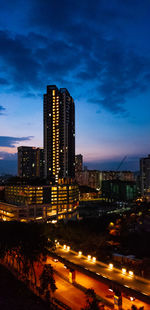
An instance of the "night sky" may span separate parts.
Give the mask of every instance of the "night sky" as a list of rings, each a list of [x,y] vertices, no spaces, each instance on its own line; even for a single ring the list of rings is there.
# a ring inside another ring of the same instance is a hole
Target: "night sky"
[[[46,84],[55,84],[59,87],[66,87],[74,99],[76,106],[76,153],[83,154],[85,162],[89,168],[106,169],[117,169],[119,163],[126,154],[127,158],[121,169],[139,170],[139,158],[150,153],[150,17],[150,0],[144,0],[37,0],[0,0],[0,173],[9,172],[15,173],[16,165],[16,147],[20,145],[43,146],[43,95],[46,91]]]

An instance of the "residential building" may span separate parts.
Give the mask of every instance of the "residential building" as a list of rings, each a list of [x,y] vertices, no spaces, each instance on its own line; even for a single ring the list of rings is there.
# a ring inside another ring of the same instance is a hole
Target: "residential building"
[[[75,174],[79,172],[82,172],[83,168],[83,156],[80,154],[76,155],[75,156]]]
[[[84,171],[80,171],[76,172],[76,180],[79,185],[84,186],[88,186],[95,189],[100,190],[102,186],[102,181],[113,180],[130,181],[134,181],[134,176],[133,172],[129,171],[108,171],[90,170],[82,170]]]
[[[150,156],[149,154],[148,157],[142,158],[140,160],[140,177],[141,189],[141,193],[143,197],[144,195],[145,199],[147,195],[149,197],[148,200],[150,200]]]
[[[24,178],[33,178],[37,177],[42,178],[44,177],[44,150],[41,148],[32,147],[28,146],[22,146],[18,147],[18,176]]]
[[[58,182],[58,179],[69,178],[75,178],[75,110],[74,103],[73,99],[66,88],[62,88],[58,89],[55,85],[47,85],[47,92],[44,96],[44,140],[45,162],[45,178]]]

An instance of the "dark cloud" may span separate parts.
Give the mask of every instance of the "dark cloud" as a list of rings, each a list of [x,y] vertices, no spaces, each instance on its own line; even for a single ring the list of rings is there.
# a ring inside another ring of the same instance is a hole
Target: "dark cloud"
[[[0,85],[8,85],[9,83],[7,79],[3,78],[0,77]]]
[[[150,60],[149,58],[138,55],[134,52],[127,49],[123,49],[120,43],[112,40],[110,42],[106,41],[104,53],[101,58],[101,64],[102,68],[100,73],[95,72],[95,76],[99,76],[99,80],[97,84],[95,97],[89,98],[88,101],[92,103],[96,103],[102,106],[110,111],[114,113],[126,113],[125,104],[128,99],[142,92],[147,90],[149,87],[149,80]]]
[[[108,3],[104,0],[93,0],[92,2],[88,0],[65,0],[61,1],[39,0],[26,1],[22,0],[20,5],[18,0],[14,4],[15,12],[18,12],[22,5],[28,14],[21,13],[26,27],[16,33],[4,30],[0,30],[0,57],[4,70],[4,77],[0,78],[0,83],[3,87],[9,86],[9,91],[22,92],[25,97],[36,97],[36,93],[42,92],[46,84],[51,83],[62,83],[66,81],[68,86],[76,97],[81,91],[84,83],[84,95],[86,100],[91,103],[95,103],[115,114],[127,115],[125,104],[129,98],[146,91],[149,87],[150,75],[149,76],[150,64],[150,59],[149,55],[146,57],[135,48],[134,43],[131,47],[127,41],[135,22],[140,24],[147,14],[150,3],[146,0],[143,6],[139,0],[122,1],[118,0],[114,0]],[[1,9],[7,12],[7,5],[2,5]],[[125,33],[129,34],[127,37]]]
[[[20,142],[24,141],[28,141],[32,139],[33,138],[32,136],[24,137],[16,137],[4,136],[0,136],[0,147],[14,147]]]
[[[2,115],[4,110],[6,109],[4,107],[0,105],[0,115]]]
[[[35,60],[34,55],[31,48],[26,48],[24,42],[26,38],[23,36],[18,36],[12,37],[12,34],[8,32],[4,31],[0,31],[0,47],[1,45],[0,54],[1,59],[3,62],[3,64],[7,70],[6,72],[12,82],[12,86],[17,89],[20,90],[31,87],[38,87],[40,83],[39,81],[38,74],[40,71],[40,64]]]

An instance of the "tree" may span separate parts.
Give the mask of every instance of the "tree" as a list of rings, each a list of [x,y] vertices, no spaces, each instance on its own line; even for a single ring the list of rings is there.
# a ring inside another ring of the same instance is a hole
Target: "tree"
[[[48,300],[50,299],[51,292],[54,293],[57,288],[55,284],[54,273],[52,266],[49,264],[45,264],[43,270],[43,271],[40,277],[40,286],[41,292],[44,296],[45,294],[46,300]]]
[[[132,305],[131,308],[131,310],[137,310],[137,307],[134,305]]]
[[[39,263],[43,264],[44,260],[48,253],[47,248],[53,247],[54,241],[48,244],[48,240],[45,234],[43,225],[38,223],[29,223],[7,222],[2,222],[0,225],[0,257],[1,261],[7,264],[11,263],[11,267],[16,269],[19,274],[26,281],[28,281],[30,277],[36,287],[37,278],[36,280],[35,264]]]
[[[101,309],[99,307],[99,302],[96,296],[96,294],[94,290],[92,289],[87,289],[86,294],[85,292],[86,298],[86,303],[85,307],[80,310],[97,310]]]

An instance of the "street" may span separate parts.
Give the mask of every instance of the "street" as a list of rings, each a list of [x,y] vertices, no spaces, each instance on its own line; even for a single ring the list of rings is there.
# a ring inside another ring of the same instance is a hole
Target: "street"
[[[86,257],[82,255],[80,258],[77,253],[73,251],[69,250],[69,251],[64,250],[62,246],[60,246],[56,248],[56,254],[57,254],[66,259],[89,270],[101,275],[111,280],[118,282],[118,283],[142,293],[145,295],[150,296],[150,281],[135,276],[131,277],[127,274],[122,274],[121,270],[117,269],[118,268],[109,269],[107,265],[103,263],[96,261],[96,263],[94,263],[90,260],[89,262]]]

